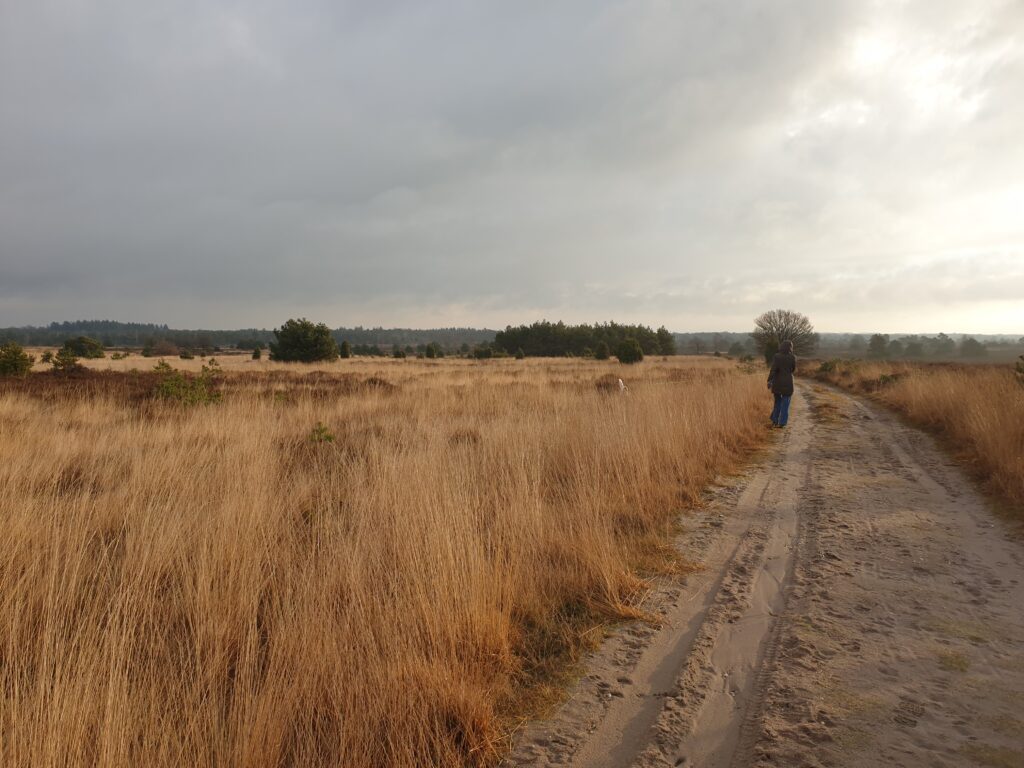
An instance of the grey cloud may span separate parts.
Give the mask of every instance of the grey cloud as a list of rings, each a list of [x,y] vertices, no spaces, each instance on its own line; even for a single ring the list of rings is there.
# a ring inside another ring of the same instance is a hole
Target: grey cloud
[[[615,317],[685,328],[745,328],[752,314],[779,301],[814,309],[825,326],[891,312],[891,280],[914,284],[898,299],[917,302],[922,324],[941,321],[941,301],[992,307],[1011,302],[1024,227],[1011,213],[1022,198],[1022,117],[1008,107],[1022,96],[1021,12],[1013,2],[872,4],[859,2],[485,3],[464,2],[8,4],[0,15],[0,325],[99,315],[191,325],[273,325],[289,314],[318,314],[332,324],[456,322],[492,326],[544,316],[577,320]],[[994,269],[991,280],[949,279],[952,263]],[[1024,325],[1024,309],[1009,304],[1006,323]],[[850,65],[867,40],[866,71]]]

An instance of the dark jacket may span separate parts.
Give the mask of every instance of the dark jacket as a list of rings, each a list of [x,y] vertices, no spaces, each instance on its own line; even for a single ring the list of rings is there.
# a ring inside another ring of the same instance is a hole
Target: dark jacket
[[[768,378],[769,387],[774,394],[786,396],[792,396],[794,391],[794,374],[797,364],[796,358],[792,353],[779,351],[774,356]]]

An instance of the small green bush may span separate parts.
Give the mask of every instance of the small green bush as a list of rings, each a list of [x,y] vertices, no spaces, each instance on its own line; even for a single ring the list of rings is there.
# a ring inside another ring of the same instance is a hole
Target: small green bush
[[[262,350],[258,347],[254,347],[251,356],[251,360],[260,360],[262,356]]]
[[[280,328],[273,331],[276,341],[270,343],[270,359],[276,361],[312,362],[323,361],[332,361],[338,358],[339,350],[329,328],[323,323],[316,324],[304,318],[287,320]]]
[[[523,360],[526,356],[522,348],[518,348],[515,354],[515,360]]]
[[[153,369],[160,375],[160,380],[154,393],[157,398],[175,402],[185,405],[197,405],[217,402],[222,399],[222,394],[216,390],[216,385],[221,375],[220,367],[212,358],[209,363],[202,366],[200,374],[193,377],[175,369],[162,359]]]
[[[316,426],[312,430],[309,437],[309,440],[314,443],[334,443],[335,437],[330,431],[322,422],[318,422]]]
[[[191,350],[185,349],[179,353],[179,358],[185,360],[189,360],[194,359],[195,356]]]
[[[54,370],[61,373],[67,373],[75,370],[81,367],[78,362],[78,358],[74,353],[71,348],[64,346],[54,356],[52,360],[52,365]]]
[[[606,341],[602,340],[597,343],[594,353],[595,360],[606,360],[610,359],[610,351],[609,346]]]
[[[69,349],[77,358],[92,359],[99,359],[105,356],[103,345],[98,341],[86,336],[81,336],[64,341],[63,347]]]
[[[339,350],[339,356],[344,359],[348,359],[352,357],[352,347],[348,340],[344,340],[341,344]]]
[[[15,342],[11,341],[0,345],[0,375],[11,376],[23,376],[29,373],[35,361],[34,357],[25,352],[23,348]]]
[[[830,373],[837,370],[841,362],[838,358],[833,358],[833,359],[822,361],[818,369],[818,373]]]
[[[47,350],[42,353],[40,358],[40,362],[47,364],[52,364],[54,356],[54,354],[51,350]]]
[[[616,356],[621,364],[634,364],[643,361],[643,351],[638,341],[630,338],[622,341],[618,346],[616,352]]]

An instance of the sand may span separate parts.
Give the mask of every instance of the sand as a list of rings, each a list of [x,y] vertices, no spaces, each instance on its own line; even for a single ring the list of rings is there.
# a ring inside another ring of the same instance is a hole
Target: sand
[[[792,421],[764,460],[743,478],[715,490],[707,507],[689,517],[677,546],[703,566],[695,575],[658,581],[646,607],[659,621],[619,626],[591,659],[567,702],[548,720],[531,724],[520,733],[506,765],[593,768],[675,766],[714,768],[763,766],[1024,766],[1024,545],[1019,531],[991,508],[957,467],[930,439],[879,408],[818,385],[803,384],[794,399]]]

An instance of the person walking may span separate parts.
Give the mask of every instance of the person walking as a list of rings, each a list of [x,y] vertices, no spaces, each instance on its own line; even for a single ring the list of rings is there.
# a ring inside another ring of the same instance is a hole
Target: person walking
[[[774,355],[767,381],[768,387],[774,396],[774,406],[771,416],[771,421],[775,427],[783,428],[787,425],[791,398],[794,391],[794,374],[796,369],[797,361],[793,351],[793,342],[785,339],[780,346],[778,352]]]

